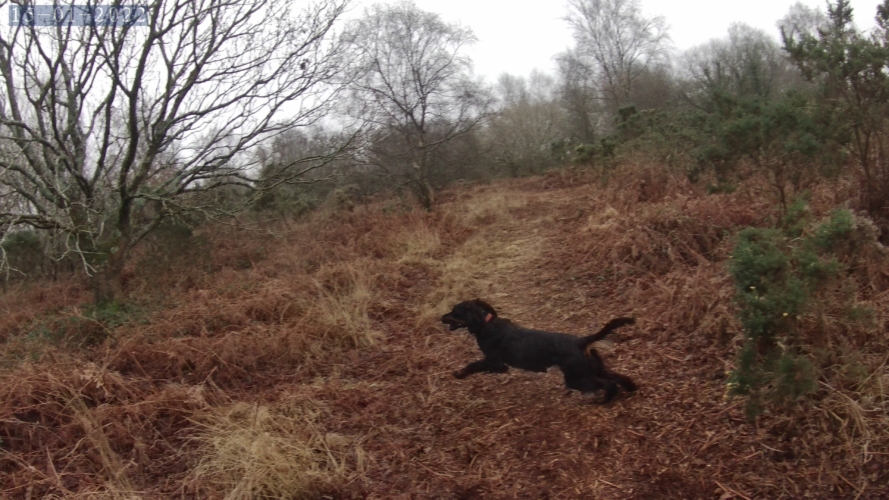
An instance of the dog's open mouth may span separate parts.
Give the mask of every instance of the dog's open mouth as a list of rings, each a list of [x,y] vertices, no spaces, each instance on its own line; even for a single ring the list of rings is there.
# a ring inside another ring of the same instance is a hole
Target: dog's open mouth
[[[448,315],[444,315],[441,320],[443,323],[447,324],[450,331],[453,331],[460,328],[467,327],[467,323]]]

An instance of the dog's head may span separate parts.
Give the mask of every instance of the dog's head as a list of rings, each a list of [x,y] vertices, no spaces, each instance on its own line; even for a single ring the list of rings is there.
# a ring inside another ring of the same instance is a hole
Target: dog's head
[[[482,326],[487,322],[497,317],[497,313],[492,306],[480,299],[461,302],[454,306],[450,312],[442,316],[441,321],[446,324],[451,331],[461,328],[469,328],[471,331]]]

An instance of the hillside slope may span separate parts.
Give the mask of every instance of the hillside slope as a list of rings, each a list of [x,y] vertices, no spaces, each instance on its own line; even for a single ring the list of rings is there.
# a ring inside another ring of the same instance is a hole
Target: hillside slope
[[[581,172],[561,171],[537,178],[449,188],[432,214],[403,210],[394,201],[313,218],[278,238],[216,238],[212,272],[176,271],[164,305],[110,327],[101,345],[73,348],[63,340],[35,345],[27,337],[47,314],[83,319],[77,307],[39,306],[44,303],[74,304],[83,299],[83,287],[30,289],[3,296],[6,318],[0,327],[6,346],[0,403],[0,489],[5,497],[184,497],[477,498],[889,498],[889,433],[883,400],[857,394],[865,385],[889,383],[885,350],[857,355],[863,376],[848,387],[821,387],[814,404],[746,420],[740,399],[725,399],[727,375],[741,338],[732,300],[733,286],[725,266],[738,228],[766,224],[774,215],[768,198],[754,182],[731,194],[710,196],[680,180],[642,169],[611,178],[606,186]],[[557,368],[546,374],[521,372],[454,379],[451,372],[480,357],[472,337],[447,330],[437,320],[454,302],[477,297],[490,301],[502,315],[524,326],[587,335],[615,316],[635,315],[638,324],[621,330],[613,346],[598,346],[608,366],[635,379],[641,390],[600,406],[593,397],[566,391]],[[852,333],[883,339],[889,295],[878,290],[867,297],[880,325]],[[842,202],[838,184],[814,191],[812,206],[817,215]],[[136,268],[130,300],[152,297],[149,279]]]

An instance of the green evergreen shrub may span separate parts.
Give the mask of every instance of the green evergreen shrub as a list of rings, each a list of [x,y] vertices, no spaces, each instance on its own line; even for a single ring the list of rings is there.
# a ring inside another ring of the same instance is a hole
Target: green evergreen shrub
[[[797,200],[789,208],[778,228],[746,228],[739,233],[730,264],[730,270],[736,286],[736,299],[740,307],[739,316],[746,340],[739,354],[737,366],[729,381],[730,394],[748,395],[747,412],[750,417],[757,415],[768,404],[787,405],[815,391],[818,373],[809,356],[812,347],[799,325],[802,317],[820,307],[823,293],[845,268],[835,253],[855,229],[852,213],[846,210],[835,210],[827,220],[812,227],[806,223],[808,214],[803,200]]]

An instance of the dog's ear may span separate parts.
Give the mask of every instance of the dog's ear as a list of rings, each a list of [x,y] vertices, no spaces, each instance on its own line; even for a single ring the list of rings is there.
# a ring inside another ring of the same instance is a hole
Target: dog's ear
[[[496,310],[489,304],[483,300],[479,298],[473,300],[475,304],[481,308],[488,314],[492,315],[492,319],[498,317]]]

